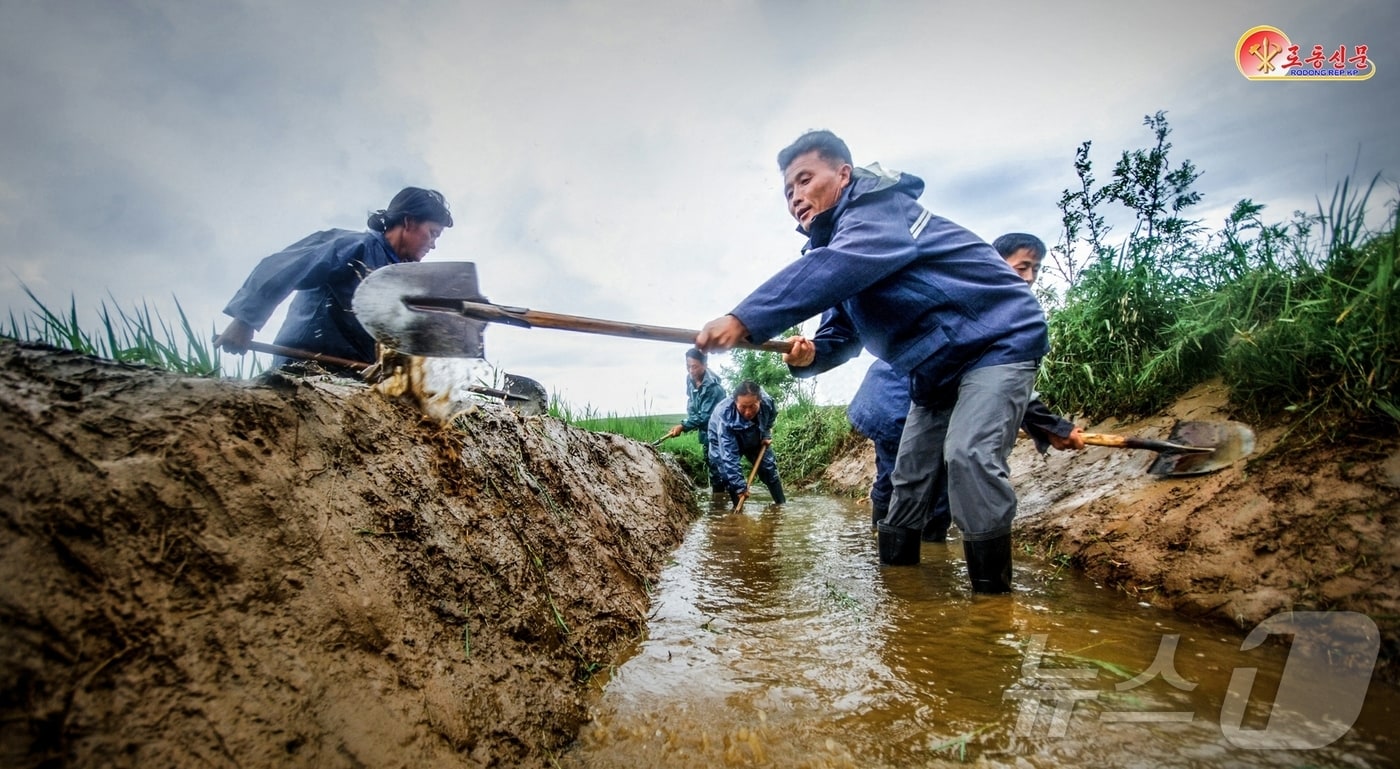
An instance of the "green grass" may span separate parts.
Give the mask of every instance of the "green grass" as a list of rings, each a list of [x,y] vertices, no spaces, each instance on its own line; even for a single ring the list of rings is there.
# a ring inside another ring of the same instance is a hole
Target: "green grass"
[[[126,363],[149,365],[192,376],[215,376],[220,374],[222,362],[219,350],[212,345],[213,329],[207,334],[197,334],[177,298],[175,304],[180,323],[173,326],[145,302],[124,311],[113,301],[112,308],[104,301],[97,312],[102,329],[95,333],[86,332],[79,320],[75,300],[70,296],[68,311],[61,313],[50,309],[26,286],[21,286],[35,306],[34,312],[17,317],[11,310],[7,323],[0,322],[0,336],[44,344]],[[242,376],[243,365],[240,361],[236,375]]]
[[[1400,211],[1393,200],[1381,231],[1369,231],[1378,176],[1360,188],[1345,179],[1313,215],[1297,212],[1283,222],[1266,222],[1263,204],[1241,199],[1216,233],[1181,217],[1182,210],[1200,199],[1190,188],[1196,173],[1188,161],[1170,171],[1165,116],[1160,112],[1146,122],[1158,132],[1153,150],[1126,152],[1106,185],[1094,180],[1086,142],[1075,161],[1081,185],[1061,198],[1066,237],[1047,260],[1047,272],[1060,275],[1063,290],[1045,290],[1052,350],[1043,361],[1037,389],[1050,407],[1094,421],[1153,414],[1200,382],[1219,376],[1229,386],[1232,405],[1243,418],[1283,422],[1333,437],[1395,427],[1400,421]],[[1118,203],[1134,212],[1139,226],[1116,244],[1109,243],[1102,210]]]
[[[792,405],[779,409],[773,432],[773,447],[779,463],[779,471],[786,483],[795,484],[812,480],[821,473],[847,444],[852,434],[844,405],[815,405],[805,394]],[[654,442],[682,420],[684,415],[645,415],[623,416],[615,414],[600,415],[589,407],[577,411],[555,399],[550,408],[553,415],[583,429],[617,434],[648,443]],[[704,483],[708,476],[703,464],[698,431],[692,431],[662,443],[659,448],[675,457],[697,483]]]
[[[1372,187],[1359,192],[1343,183],[1328,210],[1280,224],[1264,224],[1259,217],[1262,206],[1242,200],[1221,232],[1196,248],[1174,253],[1168,267],[1147,257],[1152,243],[1127,243],[1124,260],[1100,259],[1087,268],[1067,293],[1065,304],[1050,315],[1052,351],[1044,362],[1038,389],[1054,407],[1096,419],[1152,413],[1202,381],[1219,375],[1230,388],[1232,403],[1248,418],[1285,417],[1341,433],[1400,420],[1400,275],[1397,269],[1397,221],[1380,233],[1365,234],[1361,226]]]

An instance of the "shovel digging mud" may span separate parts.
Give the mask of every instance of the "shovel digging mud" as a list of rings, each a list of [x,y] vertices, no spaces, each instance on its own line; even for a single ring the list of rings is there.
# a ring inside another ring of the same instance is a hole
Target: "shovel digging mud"
[[[504,377],[505,388],[501,389],[475,385],[465,388],[470,392],[500,399],[523,414],[534,415],[547,413],[548,393],[539,382],[530,378],[507,373]],[[250,341],[247,345],[248,350],[290,358],[327,364],[363,373],[374,365],[367,362],[347,359],[279,345]]]
[[[391,348],[408,354],[433,357],[484,357],[483,333],[486,323],[497,323],[526,328],[547,328],[647,340],[693,344],[698,330],[623,322],[547,312],[489,303],[478,291],[474,264],[469,262],[396,263],[370,273],[358,286],[352,307],[359,321],[378,341]],[[738,347],[784,353],[791,351],[790,341],[771,340],[760,343],[741,342]]]
[[[1116,448],[1153,450],[1159,453],[1147,470],[1148,474],[1166,477],[1199,475],[1219,470],[1253,453],[1255,438],[1252,429],[1242,423],[1229,421],[1221,422],[1188,421],[1177,423],[1166,441],[1130,436],[1100,433],[1084,433],[1085,444]]]

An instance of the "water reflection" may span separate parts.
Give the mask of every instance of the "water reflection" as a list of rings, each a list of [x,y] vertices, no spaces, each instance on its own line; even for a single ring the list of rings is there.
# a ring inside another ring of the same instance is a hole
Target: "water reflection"
[[[1221,732],[1221,715],[1232,673],[1237,667],[1258,669],[1241,726],[1264,730],[1289,648],[1277,643],[1241,652],[1242,634],[1161,612],[1018,552],[1014,596],[971,596],[958,542],[924,545],[918,568],[879,568],[867,511],[841,499],[799,495],[781,507],[758,507],[756,497],[741,515],[719,507],[696,523],[658,584],[647,639],[615,672],[577,744],[559,762],[566,767],[889,767],[968,762],[1027,767],[1099,764],[1118,766],[1390,766],[1400,758],[1393,727],[1400,700],[1394,690],[1372,681],[1365,708],[1351,730],[1331,745],[1313,750],[1260,750],[1237,747]]]

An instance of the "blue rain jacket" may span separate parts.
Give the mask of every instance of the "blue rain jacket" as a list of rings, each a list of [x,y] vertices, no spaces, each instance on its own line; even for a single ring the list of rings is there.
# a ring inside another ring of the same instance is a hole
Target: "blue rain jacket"
[[[376,361],[375,339],[361,326],[352,311],[353,294],[363,278],[372,271],[401,261],[380,232],[332,229],[313,234],[277,253],[266,257],[257,265],[223,312],[260,330],[276,308],[293,291],[297,292],[275,340],[276,344],[339,357],[368,362]]]
[[[899,375],[885,362],[876,359],[871,365],[848,407],[848,418],[853,427],[861,434],[878,443],[898,445],[911,403],[908,377]]]
[[[707,370],[698,387],[688,375],[686,378],[687,398],[687,416],[681,423],[683,433],[707,427],[711,416],[716,407],[725,397],[725,391],[719,379],[711,372]]]
[[[1028,286],[989,244],[955,223],[931,214],[917,202],[925,183],[911,174],[889,174],[877,166],[857,170],[835,206],[813,219],[805,253],[761,285],[730,313],[746,325],[751,339],[767,339],[819,313],[838,307],[853,333],[857,353],[862,345],[902,376],[916,371],[933,386],[947,385],[971,368],[1037,360],[1048,351],[1048,335],[1042,310]]]
[[[760,392],[760,410],[754,420],[746,420],[738,412],[732,396],[721,401],[712,414],[708,425],[709,457],[713,472],[718,474],[725,490],[738,494],[748,491],[747,481],[741,466],[740,457],[754,457],[764,439],[771,439],[773,426],[776,419],[776,407],[770,396]],[[760,462],[760,474],[776,477],[776,459],[771,444]]]

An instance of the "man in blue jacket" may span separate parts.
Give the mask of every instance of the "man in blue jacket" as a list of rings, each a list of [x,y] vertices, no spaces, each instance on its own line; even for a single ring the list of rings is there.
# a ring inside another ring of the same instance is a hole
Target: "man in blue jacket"
[[[722,491],[728,491],[732,505],[749,496],[749,488],[740,463],[740,456],[758,464],[758,476],[768,489],[775,503],[781,504],[786,501],[771,445],[772,430],[776,417],[776,408],[772,399],[755,382],[746,380],[737,387],[733,396],[720,402],[711,416],[708,427],[709,455]]]
[[[687,375],[686,385],[687,393],[687,414],[684,420],[670,429],[666,437],[674,438],[685,432],[708,428],[711,415],[717,406],[725,397],[724,389],[718,378],[707,369],[707,355],[694,347],[685,352]],[[724,491],[716,472],[710,461],[707,431],[700,436],[702,455],[713,492]]]
[[[877,360],[870,367],[848,407],[848,417],[854,428],[874,442],[876,458],[876,475],[870,493],[873,527],[886,516],[892,489],[891,474],[910,403],[907,377],[901,377],[882,361]],[[1083,450],[1082,428],[1052,412],[1033,394],[1021,426],[1033,440],[1042,454],[1052,446],[1058,450]],[[1038,237],[1024,233],[1009,233],[994,240],[992,246],[1028,285],[1033,285],[1038,276],[1047,249]],[[929,479],[928,499],[932,507],[922,531],[922,540],[926,542],[945,542],[951,519],[946,473],[936,471]],[[824,352],[840,345],[831,339],[813,338],[818,360],[810,368],[793,370],[794,375],[807,376],[820,367]]]
[[[419,261],[433,248],[443,229],[453,226],[452,217],[440,192],[409,186],[395,195],[388,207],[370,214],[365,232],[333,229],[315,233],[264,259],[255,268],[223,311],[234,319],[213,343],[231,353],[246,352],[256,330],[261,329],[279,304],[293,291],[297,292],[275,341],[277,345],[372,364],[376,359],[375,340],[360,324],[351,310],[354,292],[367,273],[393,263]],[[283,366],[289,359],[277,356],[273,366]],[[336,372],[356,377],[357,371]]]
[[[863,346],[909,380],[912,403],[895,463],[890,511],[878,528],[880,560],[891,565],[916,564],[927,506],[914,490],[936,466],[948,467],[952,514],[962,533],[973,591],[987,594],[1011,590],[1011,524],[1017,507],[1007,464],[1048,338],[1043,313],[1026,283],[1007,267],[995,250],[971,232],[926,210],[917,200],[925,185],[917,176],[887,173],[877,166],[855,169],[845,143],[828,131],[812,131],[778,153],[789,211],[808,240],[803,255],[770,278],[727,314],[704,325],[695,342],[701,350],[728,349],[741,340],[764,340],[829,309],[824,325],[840,326],[851,342],[830,358],[828,368],[855,356]],[[812,341],[798,338],[784,360],[796,369],[813,365],[817,355]]]

